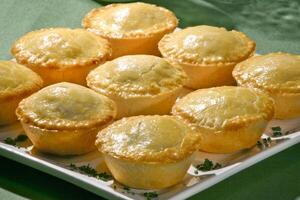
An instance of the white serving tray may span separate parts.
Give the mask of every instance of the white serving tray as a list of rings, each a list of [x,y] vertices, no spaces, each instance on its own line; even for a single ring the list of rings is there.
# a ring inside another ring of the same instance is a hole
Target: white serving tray
[[[182,183],[160,191],[155,191],[158,195],[157,199],[185,199],[208,188],[217,183],[256,163],[300,142],[300,118],[283,121],[272,120],[262,137],[263,138],[271,137],[271,142],[261,145],[257,145],[250,149],[241,151],[234,154],[212,154],[201,152],[196,153],[196,157],[194,162],[194,166],[203,162],[205,158],[222,164],[223,168],[216,170],[206,172],[198,171],[195,173],[196,168],[192,165]],[[143,193],[150,191],[131,189],[129,190],[120,184],[113,180],[107,182],[70,170],[69,166],[71,163],[80,166],[88,164],[99,172],[108,172],[100,153],[96,151],[83,156],[59,157],[43,154],[34,149],[29,141],[23,142],[19,148],[3,143],[7,137],[15,138],[16,136],[24,133],[20,125],[17,123],[11,126],[0,127],[0,155],[24,164],[52,175],[69,182],[96,194],[109,199],[146,199]],[[275,126],[280,126],[283,132],[289,131],[289,134],[278,137],[272,137],[270,128]]]

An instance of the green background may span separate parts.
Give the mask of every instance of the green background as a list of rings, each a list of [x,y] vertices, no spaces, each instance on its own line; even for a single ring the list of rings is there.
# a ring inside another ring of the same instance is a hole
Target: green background
[[[263,53],[281,51],[300,54],[300,0],[294,0],[209,0],[205,1],[197,0],[150,0],[144,2],[150,2],[164,6],[174,11],[180,19],[180,27],[204,24],[223,26],[229,29],[236,29],[244,32],[257,42],[257,53]],[[247,169],[192,197],[191,199],[201,199],[205,200],[216,199],[222,199],[226,200],[233,199],[254,199],[293,200],[300,196],[300,144],[298,144]],[[11,58],[9,51],[11,44],[19,37],[29,31],[45,27],[79,27],[82,17],[92,8],[107,4],[114,1],[68,0],[0,0],[0,59],[7,59]],[[100,197],[59,179],[4,158],[0,158],[0,199],[77,199],[101,199]]]

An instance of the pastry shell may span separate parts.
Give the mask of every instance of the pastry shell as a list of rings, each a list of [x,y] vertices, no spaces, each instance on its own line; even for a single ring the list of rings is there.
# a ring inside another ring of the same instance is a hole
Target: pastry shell
[[[201,135],[201,139],[199,143],[200,150],[215,153],[232,153],[244,149],[252,147],[260,138],[267,125],[268,121],[272,119],[274,110],[273,100],[267,95],[255,89],[231,86],[224,86],[222,87],[218,87],[206,89],[202,89],[192,92],[181,99],[173,106],[172,113],[188,125],[196,132]]]
[[[265,55],[259,55],[251,58],[240,63],[235,67],[233,71],[233,75],[239,85],[246,87],[256,88],[261,90],[267,93],[274,99],[275,105],[275,113],[274,118],[279,119],[286,119],[295,118],[300,116],[300,56],[291,54],[278,52],[279,53],[272,53]]]
[[[160,55],[157,46],[157,44],[164,35],[171,32],[176,28],[178,21],[175,15],[170,11],[164,8],[155,5],[138,2],[137,3],[117,4],[112,4],[91,10],[84,18],[81,25],[86,29],[109,40],[112,45],[113,50],[113,54],[112,58],[116,58],[125,55],[143,54],[156,55]]]
[[[43,29],[30,32],[26,34],[17,40],[12,47],[11,51],[12,55],[16,58],[17,62],[25,65],[40,75],[44,81],[45,85],[49,85],[63,81],[86,85],[85,78],[89,71],[98,65],[106,61],[111,54],[111,48],[108,41],[90,32],[83,29],[55,28],[50,28],[48,29]]]
[[[103,153],[106,163],[116,180],[130,187],[144,189],[156,189],[168,187],[181,181],[191,164],[194,152],[197,148],[197,143],[199,140],[198,134],[193,134],[191,129],[172,116],[159,116],[139,116],[124,118],[116,122],[99,132],[97,136],[96,145],[99,151]]]
[[[87,77],[87,85],[92,89],[112,99],[116,102],[118,111],[117,118],[139,115],[156,114],[168,114],[176,99],[181,94],[186,77],[185,72],[179,67],[175,67],[171,65],[163,59],[152,55],[130,55],[128,56],[123,56],[108,62],[91,71]]]
[[[238,63],[248,58],[254,53],[255,47],[255,42],[248,38],[244,33],[232,30],[233,31],[228,31],[224,28],[214,27],[202,25],[200,26],[191,27],[168,34],[164,36],[158,45],[160,51],[164,58],[174,65],[179,65],[184,69],[188,76],[188,80],[186,86],[193,89],[235,84],[232,74],[233,67]]]
[[[35,73],[26,67],[11,61],[5,61],[1,60],[0,63],[0,105],[1,109],[0,116],[0,125],[10,124],[18,120],[15,114],[15,110],[17,107],[19,102],[24,98],[35,92],[41,88],[43,84],[42,79]]]
[[[35,148],[43,152],[59,155],[77,155],[86,153],[95,149],[94,144],[97,132],[112,122],[116,114],[116,107],[114,102],[108,98],[89,89],[79,85],[63,82],[46,87],[36,93],[21,101],[16,111],[16,113],[26,133],[32,142]]]

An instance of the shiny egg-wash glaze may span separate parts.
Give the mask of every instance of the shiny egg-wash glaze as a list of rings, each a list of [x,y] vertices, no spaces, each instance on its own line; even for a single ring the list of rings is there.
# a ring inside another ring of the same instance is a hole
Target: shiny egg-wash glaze
[[[114,102],[108,98],[89,89],[82,86],[70,83],[59,83],[44,88],[36,93],[21,101],[16,111],[16,113],[26,133],[32,142],[35,148],[43,152],[59,155],[80,155],[91,151],[95,149],[94,144],[97,132],[114,120],[116,113],[116,107]]]
[[[112,44],[113,52],[112,58],[115,58],[126,55],[143,54],[156,55],[160,55],[157,46],[157,44],[164,35],[173,31],[177,27],[178,21],[175,15],[170,11],[164,8],[155,5],[137,2],[139,3],[117,4],[110,4],[110,5],[94,9],[86,15],[82,22],[84,28],[105,38]]]

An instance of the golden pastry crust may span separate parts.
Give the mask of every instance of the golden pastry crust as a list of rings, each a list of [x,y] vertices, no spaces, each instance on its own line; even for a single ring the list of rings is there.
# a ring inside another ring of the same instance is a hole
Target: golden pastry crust
[[[0,116],[0,125],[10,124],[18,120],[16,116],[15,111],[20,101],[24,98],[42,88],[43,82],[41,78],[35,73],[26,67],[11,61],[0,61],[0,105],[1,109]]]
[[[71,130],[51,130],[40,128],[36,126],[21,122],[23,128],[25,132],[33,144],[34,148],[42,152],[61,156],[72,155],[79,155],[87,153],[95,150],[96,146],[94,145],[96,138],[97,133],[104,127],[100,126],[90,128]]]
[[[64,68],[73,67],[84,67],[93,65],[94,66],[105,61],[111,55],[111,48],[108,41],[83,29],[55,28],[50,28],[48,29],[42,29],[30,32],[25,35],[16,41],[12,47],[11,52],[15,57],[18,62],[30,67]]]
[[[238,64],[233,71],[233,75],[239,84],[257,88],[273,93],[300,93],[300,56],[286,53],[279,53],[272,53],[265,55],[260,55],[253,57]]]
[[[145,189],[160,189],[169,187],[178,183],[183,179],[185,175],[193,160],[194,156],[192,155],[180,161],[172,163],[138,163],[130,161],[124,160],[119,159],[106,154],[104,155],[105,162],[111,172],[116,180],[121,183],[132,188]]]
[[[17,96],[25,96],[30,94],[38,90],[42,87],[43,83],[42,79],[35,73],[26,67],[11,61],[0,61],[0,102],[6,101]]]
[[[43,129],[52,130],[73,130],[84,129],[102,126],[112,121],[116,114],[116,107],[114,102],[108,98],[89,89],[82,86],[70,83],[61,83],[49,86],[41,90],[27,98],[21,101],[16,111],[17,116],[21,122],[35,126]]]
[[[179,67],[175,67],[171,65],[163,59],[155,56],[145,55],[131,55],[118,58],[106,63],[91,71],[87,77],[87,85],[94,90],[112,99],[116,102],[118,111],[117,118],[139,115],[144,115],[159,114],[157,115],[169,114],[171,108],[178,96],[179,96],[186,78],[184,71]]]
[[[82,22],[82,26],[87,29],[95,33],[104,37],[111,38],[125,38],[150,37],[156,34],[164,32],[168,30],[172,31],[178,25],[178,21],[174,14],[170,11],[164,8],[155,5],[138,2],[139,3],[115,4],[110,4],[110,5],[94,9],[88,13],[85,17]]]
[[[280,119],[285,119],[292,118],[300,116],[300,56],[286,53],[282,53],[271,53],[266,55],[256,56],[244,61],[240,63],[235,67],[233,71],[233,75],[239,85],[247,87],[256,88],[268,93],[275,101],[275,118]]]
[[[86,15],[82,22],[82,26],[86,29],[109,40],[112,46],[112,59],[126,55],[144,54],[160,56],[157,45],[160,39],[166,34],[171,32],[176,28],[178,21],[174,14],[170,11],[164,8],[155,5],[143,3],[128,3],[126,4],[113,4],[93,10]]]
[[[239,62],[247,58],[252,55],[255,49],[255,43],[242,33],[235,31],[227,31],[226,29],[222,28],[207,26],[196,26],[177,31],[176,31],[163,37],[158,44],[159,49],[164,58],[168,60],[172,64],[181,66],[188,76],[188,80],[185,85],[186,87],[194,89],[228,85],[234,85],[235,81],[232,76],[233,67]]]
[[[116,122],[99,132],[96,142],[96,146],[98,147],[99,151],[109,155],[115,158],[134,162],[145,163],[173,163],[184,159],[191,155],[197,148],[197,143],[199,140],[198,134],[193,134],[190,128],[182,123],[174,117],[170,116],[136,116],[134,117],[124,118]]]
[[[268,121],[272,119],[274,111],[274,104],[271,98],[258,90],[240,87],[228,86],[197,90],[187,95],[181,99],[173,106],[172,113],[179,118],[202,136],[202,140],[200,142],[200,149],[205,151],[217,153],[230,153],[244,148],[248,148],[255,144],[262,134],[266,126]]]
[[[197,90],[187,95],[177,102],[173,109],[173,113],[182,117],[196,127],[202,127],[216,129],[237,129],[247,125],[247,123],[260,118],[267,120],[271,119],[273,115],[273,102],[270,97],[256,90],[246,88],[229,86]]]
[[[169,59],[185,64],[190,64],[200,66],[216,66],[233,65],[249,57],[255,51],[255,43],[244,34],[242,32],[234,31],[228,31],[224,28],[213,27],[204,25],[200,26],[190,27],[164,36],[162,40],[159,43],[159,49],[163,56]]]
[[[171,65],[163,59],[155,56],[145,55],[131,55],[129,56],[125,56],[118,58],[106,63],[91,71],[87,77],[87,83],[89,87],[103,94],[107,94],[116,95],[124,98],[149,96],[153,96],[171,91],[182,87],[186,78],[184,71],[180,68]]]

